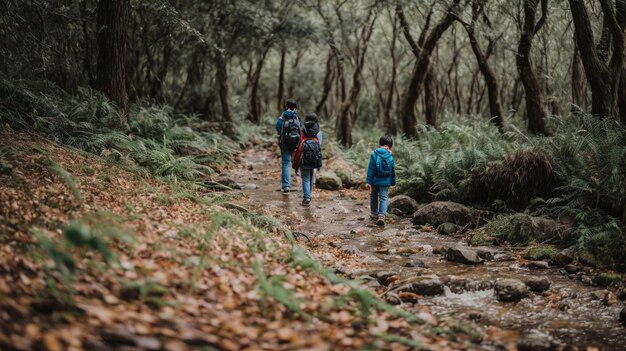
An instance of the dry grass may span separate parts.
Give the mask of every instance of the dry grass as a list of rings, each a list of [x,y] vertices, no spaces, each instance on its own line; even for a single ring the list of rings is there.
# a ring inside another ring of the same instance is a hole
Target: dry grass
[[[497,200],[502,201],[510,208],[520,210],[526,207],[533,198],[547,196],[554,189],[556,182],[555,175],[549,160],[542,152],[534,150],[520,151],[508,157],[500,164],[488,167],[474,174],[471,180],[469,188],[469,196],[472,200],[491,205]]]

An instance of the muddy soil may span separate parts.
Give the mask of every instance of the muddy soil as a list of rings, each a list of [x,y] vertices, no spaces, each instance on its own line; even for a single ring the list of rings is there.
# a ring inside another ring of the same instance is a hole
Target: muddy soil
[[[538,335],[544,344],[551,339],[553,344],[581,347],[596,347],[603,350],[626,350],[626,328],[618,321],[622,303],[607,304],[602,300],[603,289],[581,283],[575,276],[563,274],[558,268],[530,270],[524,266],[518,251],[502,248],[492,248],[495,258],[478,265],[468,265],[447,261],[442,255],[433,253],[439,247],[466,246],[462,239],[438,234],[429,228],[415,229],[408,219],[391,218],[384,228],[376,226],[368,219],[368,192],[355,190],[325,191],[315,189],[311,206],[307,208],[302,207],[301,179],[296,179],[289,196],[281,195],[279,160],[271,152],[250,150],[242,155],[242,167],[233,171],[235,181],[239,183],[247,196],[249,209],[273,216],[295,231],[305,234],[308,239],[299,236],[310,252],[326,265],[349,277],[366,277],[380,271],[393,272],[401,279],[406,277],[435,274],[444,281],[465,279],[472,282],[462,289],[447,282],[443,294],[436,296],[420,296],[418,304],[403,303],[402,307],[408,310],[422,311],[426,309],[440,320],[451,317],[474,323],[484,332],[484,346],[489,349],[508,348],[531,335]],[[523,281],[536,276],[548,277],[552,283],[548,291],[533,294],[517,303],[499,303],[491,286],[496,279],[513,278]],[[370,280],[369,285],[383,297],[388,288]]]

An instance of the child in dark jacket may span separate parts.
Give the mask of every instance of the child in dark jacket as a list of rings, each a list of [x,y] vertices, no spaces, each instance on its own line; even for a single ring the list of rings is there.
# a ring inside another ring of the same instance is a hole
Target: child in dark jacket
[[[315,169],[321,168],[322,164],[321,146],[322,140],[322,134],[319,127],[317,115],[312,112],[308,112],[305,117],[305,122],[303,128],[301,142],[295,153],[292,164],[297,174],[299,169],[302,177],[303,195],[303,200],[302,205],[306,207],[310,206],[311,196],[313,185],[314,173]]]
[[[379,143],[380,147],[373,151],[370,157],[368,168],[366,183],[367,190],[370,190],[370,211],[371,209],[370,219],[375,220],[377,225],[384,226],[387,212],[389,189],[394,189],[396,184],[395,171],[395,162],[390,149],[393,147],[393,140],[391,136],[385,135],[380,138]]]

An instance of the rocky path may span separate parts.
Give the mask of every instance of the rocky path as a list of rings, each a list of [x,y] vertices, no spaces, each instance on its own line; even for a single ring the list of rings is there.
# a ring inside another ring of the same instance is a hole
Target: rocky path
[[[242,167],[232,171],[248,198],[247,205],[250,209],[273,216],[296,232],[302,233],[301,240],[318,259],[347,277],[362,279],[385,300],[428,318],[441,320],[451,317],[458,319],[481,330],[484,346],[489,349],[520,349],[535,350],[559,348],[568,345],[580,347],[596,347],[603,350],[620,350],[626,347],[626,330],[618,319],[622,305],[612,293],[579,281],[587,279],[584,272],[566,272],[542,262],[529,262],[521,258],[520,252],[501,248],[469,248],[460,237],[439,234],[431,227],[415,228],[408,218],[392,218],[384,228],[376,226],[368,220],[368,194],[364,191],[352,190],[326,191],[315,189],[311,208],[300,207],[302,192],[299,178],[288,197],[279,192],[279,162],[270,151],[247,150],[242,156]]]

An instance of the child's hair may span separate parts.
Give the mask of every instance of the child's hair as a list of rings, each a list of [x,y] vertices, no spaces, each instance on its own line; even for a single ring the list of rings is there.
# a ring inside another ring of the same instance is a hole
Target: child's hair
[[[312,112],[308,112],[305,117],[305,122],[310,122],[310,121],[314,122],[318,122],[318,117],[316,113]]]
[[[297,101],[294,99],[287,99],[285,103],[285,108],[288,109],[293,110],[297,108]]]
[[[379,140],[379,145],[382,146],[387,146],[390,148],[394,147],[393,146],[393,140],[392,136],[388,135],[383,135]]]

